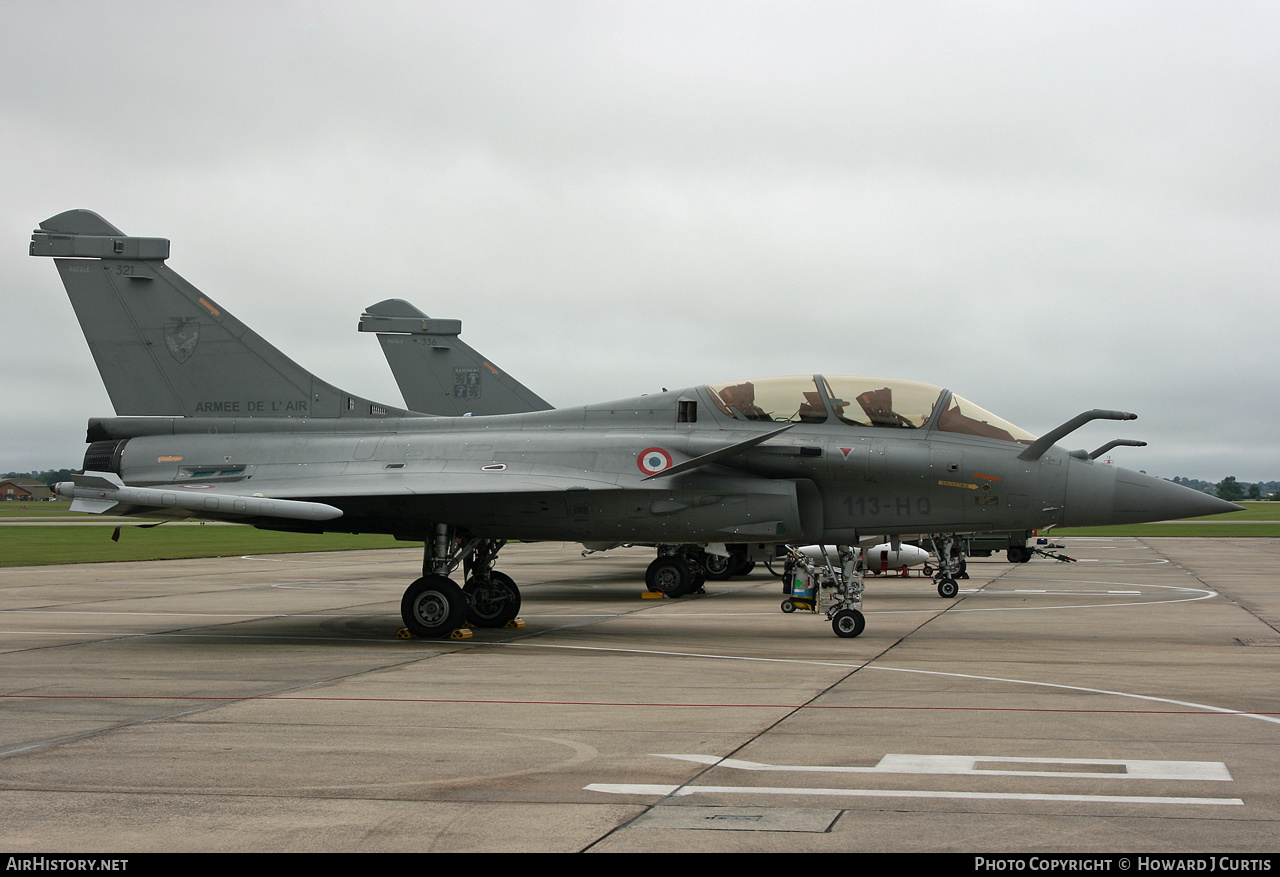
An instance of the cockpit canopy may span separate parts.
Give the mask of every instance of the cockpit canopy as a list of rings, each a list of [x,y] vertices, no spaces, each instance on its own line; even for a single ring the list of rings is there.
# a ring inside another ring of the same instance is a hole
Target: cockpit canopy
[[[738,420],[774,422],[824,423],[832,418],[854,427],[917,429],[928,427],[942,431],[1027,444],[1035,440],[1035,436],[942,388],[920,382],[863,377],[814,375],[769,378],[758,380],[708,385],[706,389],[723,414]]]

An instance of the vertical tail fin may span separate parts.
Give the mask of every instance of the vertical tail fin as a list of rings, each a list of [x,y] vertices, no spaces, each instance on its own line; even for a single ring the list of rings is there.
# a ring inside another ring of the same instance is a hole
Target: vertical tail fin
[[[360,321],[359,331],[376,333],[406,403],[412,410],[428,414],[447,415],[488,415],[548,410],[553,407],[509,375],[500,370],[460,339],[461,320],[432,319],[409,303],[398,299],[388,299],[367,308]]]
[[[347,393],[307,372],[164,264],[170,252],[168,239],[128,237],[95,213],[74,209],[45,220],[32,235],[30,255],[53,257],[117,415],[265,417],[397,417],[410,413]]]

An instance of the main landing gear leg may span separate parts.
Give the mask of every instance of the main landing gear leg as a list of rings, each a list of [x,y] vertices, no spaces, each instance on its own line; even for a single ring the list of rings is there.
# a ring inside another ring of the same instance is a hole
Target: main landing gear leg
[[[931,536],[934,552],[939,560],[939,567],[934,576],[939,596],[946,599],[952,599],[958,595],[958,579],[968,578],[966,569],[967,563],[963,549],[963,540],[953,535]]]
[[[492,569],[504,541],[474,538],[463,541],[445,525],[436,525],[434,538],[424,548],[423,576],[411,584],[403,595],[401,606],[402,618],[406,627],[413,635],[424,638],[440,638],[449,636],[469,622],[479,627],[501,627],[514,619],[519,611],[521,599],[518,589],[511,578]],[[459,588],[449,577],[459,564],[464,564],[465,587]]]

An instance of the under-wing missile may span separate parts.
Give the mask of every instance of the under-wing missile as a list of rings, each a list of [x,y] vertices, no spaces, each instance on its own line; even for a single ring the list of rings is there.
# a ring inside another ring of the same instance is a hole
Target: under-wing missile
[[[73,500],[71,511],[101,514],[122,506],[185,511],[211,518],[268,517],[313,521],[332,520],[344,514],[340,509],[322,503],[214,493],[201,489],[167,489],[128,487],[113,473],[87,472],[73,477],[71,482],[58,482],[54,488],[58,494]]]

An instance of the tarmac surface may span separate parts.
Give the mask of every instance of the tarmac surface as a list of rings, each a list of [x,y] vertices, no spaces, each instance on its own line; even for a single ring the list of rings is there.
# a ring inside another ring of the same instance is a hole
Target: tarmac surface
[[[420,569],[420,549],[0,569],[0,849],[7,853],[190,851],[692,851],[1275,852],[1280,846],[1280,539],[1068,539],[1076,564],[973,559],[957,599],[941,600],[928,579],[868,578],[864,635],[838,639],[823,616],[780,613],[780,583],[762,569],[681,601],[640,599],[649,551],[634,549],[583,558],[578,545],[508,545],[498,566],[522,587],[524,629],[477,631],[471,640],[398,640],[400,595]]]

